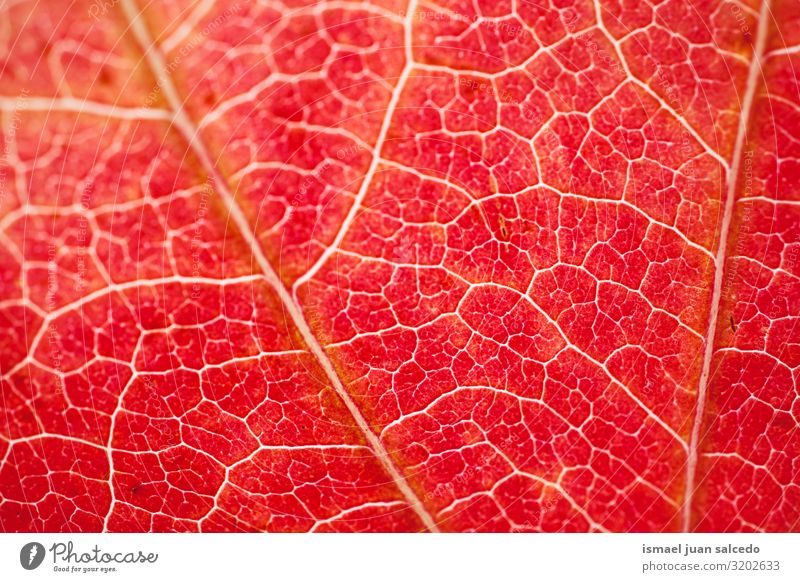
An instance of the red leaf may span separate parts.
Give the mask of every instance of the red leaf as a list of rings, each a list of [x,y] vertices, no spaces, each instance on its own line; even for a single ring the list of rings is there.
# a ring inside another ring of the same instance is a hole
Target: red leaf
[[[719,0],[671,0],[658,4],[573,0],[546,7],[536,3],[383,0],[366,3],[151,2],[143,12],[135,0],[81,0],[75,3],[18,1],[0,9],[13,36],[4,44],[0,74],[3,144],[0,187],[0,531],[792,531],[800,529],[800,88],[800,9],[787,0],[742,5]]]

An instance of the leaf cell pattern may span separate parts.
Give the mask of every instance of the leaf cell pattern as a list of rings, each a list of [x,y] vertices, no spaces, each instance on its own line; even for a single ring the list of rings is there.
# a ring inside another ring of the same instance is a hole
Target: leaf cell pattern
[[[800,4],[790,0],[408,0],[17,0],[0,8],[0,531],[57,532],[104,531],[797,531],[800,525]]]

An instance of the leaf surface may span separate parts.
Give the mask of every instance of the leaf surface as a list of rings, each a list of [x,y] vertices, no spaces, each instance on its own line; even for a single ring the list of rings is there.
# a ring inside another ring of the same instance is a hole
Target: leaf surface
[[[668,0],[659,4],[574,0],[556,3],[387,0],[311,2],[80,0],[12,3],[1,8],[5,31],[0,86],[3,140],[0,191],[0,531],[793,531],[800,527],[800,328],[800,150],[800,9],[791,1]]]

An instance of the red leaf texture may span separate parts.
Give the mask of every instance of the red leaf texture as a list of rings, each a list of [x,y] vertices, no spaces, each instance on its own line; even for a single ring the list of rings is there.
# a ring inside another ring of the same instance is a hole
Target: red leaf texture
[[[0,530],[38,532],[121,531],[796,531],[800,527],[800,4],[792,0],[549,1],[463,0],[200,1],[196,0],[22,0],[3,4],[0,73],[2,152],[0,163]]]

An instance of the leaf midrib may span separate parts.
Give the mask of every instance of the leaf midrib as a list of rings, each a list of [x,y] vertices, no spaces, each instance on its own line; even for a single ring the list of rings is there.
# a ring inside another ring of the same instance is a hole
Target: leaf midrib
[[[697,489],[695,485],[699,451],[705,436],[701,432],[704,422],[704,417],[709,381],[711,377],[711,365],[715,350],[715,339],[722,297],[724,274],[729,239],[732,235],[731,228],[741,165],[750,122],[750,117],[762,73],[762,60],[764,56],[769,26],[770,0],[762,0],[752,57],[750,61],[735,143],[729,171],[724,210],[719,233],[719,244],[715,258],[714,284],[709,309],[708,325],[705,336],[706,340],[697,392],[694,418],[692,422],[688,456],[686,463],[685,486],[682,513],[682,531],[689,532],[692,526],[692,508],[694,496]]]
[[[371,428],[336,372],[330,360],[305,319],[302,309],[285,287],[267,258],[242,209],[235,200],[225,177],[215,165],[196,125],[185,112],[175,83],[163,58],[163,54],[152,38],[144,22],[135,0],[121,0],[121,8],[148,65],[156,79],[174,116],[173,121],[177,130],[187,142],[213,180],[217,190],[230,216],[249,248],[270,287],[276,292],[309,349],[316,359],[363,434],[375,455],[411,508],[429,531],[438,531],[435,521],[392,460],[391,456]],[[412,63],[407,60],[391,103],[395,105],[404,80],[408,77]],[[410,6],[406,16],[405,26],[409,30],[414,6]],[[393,112],[390,106],[386,111],[384,124],[388,124]]]

